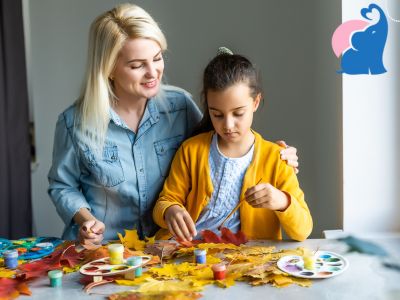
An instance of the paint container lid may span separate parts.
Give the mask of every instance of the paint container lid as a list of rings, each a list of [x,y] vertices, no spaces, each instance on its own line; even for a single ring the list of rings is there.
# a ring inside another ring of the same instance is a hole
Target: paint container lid
[[[112,252],[123,252],[124,250],[124,246],[121,244],[112,244],[108,245],[108,250]]]
[[[52,270],[48,272],[48,277],[51,279],[61,278],[63,276],[63,272],[60,270]]]
[[[141,265],[143,261],[141,256],[132,256],[127,259],[127,264],[130,266],[136,266]]]
[[[18,251],[16,250],[7,250],[3,252],[3,257],[7,259],[14,258],[18,258]]]
[[[54,246],[52,243],[48,242],[42,242],[44,243],[40,243],[36,244],[36,247],[43,248],[53,248]]]
[[[212,265],[212,270],[215,272],[225,271],[226,269],[226,265],[223,263],[220,263]]]
[[[197,256],[206,255],[207,251],[204,249],[195,249],[194,251],[194,255]]]

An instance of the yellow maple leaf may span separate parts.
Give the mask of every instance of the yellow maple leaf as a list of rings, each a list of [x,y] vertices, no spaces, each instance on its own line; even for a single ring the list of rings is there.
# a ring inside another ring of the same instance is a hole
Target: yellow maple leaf
[[[141,284],[147,281],[147,277],[148,278],[152,276],[148,273],[143,273],[142,276],[138,277],[134,277],[136,278],[132,280],[122,279],[116,279],[115,282],[116,283],[119,285],[132,286],[136,286]]]
[[[138,293],[135,291],[127,291],[124,292],[113,294],[108,297],[109,300],[125,300],[129,299],[146,300],[172,300],[170,299],[179,300],[194,300],[199,298],[202,296],[200,293],[188,291],[183,291],[163,292],[159,292],[143,294]]]
[[[145,237],[146,243],[147,244],[151,245],[155,243],[155,236],[151,237]]]
[[[0,278],[13,278],[15,276],[16,272],[15,270],[11,270],[7,268],[0,268]]]
[[[192,270],[193,266],[196,266],[192,263],[184,262],[185,263],[177,264],[165,264],[160,268],[154,267],[150,269],[149,268],[149,272],[157,276],[157,278],[168,278],[172,279],[183,278],[183,277],[188,275],[188,273]]]
[[[145,241],[140,240],[137,233],[137,230],[129,230],[125,229],[125,235],[123,238],[122,236],[119,232],[118,235],[118,236],[122,244],[126,247],[130,249],[134,249],[138,251],[143,251],[145,246]]]
[[[150,278],[148,278],[146,282],[141,285],[136,291],[140,293],[146,294],[151,293],[170,292],[175,291],[201,291],[202,289],[203,288],[197,286],[193,286],[192,282],[188,280],[178,281],[173,280],[163,281],[158,280]]]
[[[64,266],[63,269],[63,271],[65,274],[75,272],[79,270],[81,266],[82,265],[77,265],[73,267],[72,268]]]

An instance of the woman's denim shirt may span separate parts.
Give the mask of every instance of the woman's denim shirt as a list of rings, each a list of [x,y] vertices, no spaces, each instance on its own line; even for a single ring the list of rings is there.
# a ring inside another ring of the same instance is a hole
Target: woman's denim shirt
[[[148,100],[145,111],[136,133],[129,129],[114,111],[110,111],[110,121],[102,155],[95,155],[91,149],[77,137],[74,131],[75,106],[71,106],[59,116],[56,127],[53,152],[53,163],[48,175],[49,183],[48,192],[59,214],[66,225],[63,235],[63,239],[73,239],[77,237],[78,225],[74,222],[73,217],[81,208],[88,208],[94,216],[105,224],[106,228],[104,235],[105,240],[117,239],[117,232],[123,233],[124,229],[137,229],[141,237],[154,235],[158,228],[152,220],[152,210],[168,174],[171,162],[176,151],[182,142],[191,134],[193,129],[201,119],[201,113],[189,94],[182,90],[172,87],[163,86],[162,97],[153,98]]]

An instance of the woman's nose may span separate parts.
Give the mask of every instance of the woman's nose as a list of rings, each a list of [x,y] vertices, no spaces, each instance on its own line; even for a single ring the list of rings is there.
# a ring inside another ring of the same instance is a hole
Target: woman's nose
[[[155,65],[152,63],[151,63],[147,65],[146,72],[146,77],[151,78],[156,78],[157,76],[157,71]]]

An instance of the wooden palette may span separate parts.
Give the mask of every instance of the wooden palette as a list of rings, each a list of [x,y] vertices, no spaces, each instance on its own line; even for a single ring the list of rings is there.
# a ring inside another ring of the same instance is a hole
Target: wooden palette
[[[302,256],[293,255],[285,256],[279,259],[277,266],[283,271],[291,275],[296,277],[313,279],[320,278],[329,278],[340,274],[344,272],[347,268],[349,264],[347,260],[342,256],[338,254],[328,251],[317,251],[314,256],[315,258],[315,262],[313,270],[309,270],[304,268],[304,262]]]
[[[123,264],[113,265],[109,264],[109,257],[99,259],[88,263],[84,265],[80,268],[79,272],[84,275],[97,276],[110,276],[119,274],[123,274],[131,271],[146,264],[151,260],[151,256],[142,256],[142,265],[138,266],[131,266],[127,264],[125,258]]]

